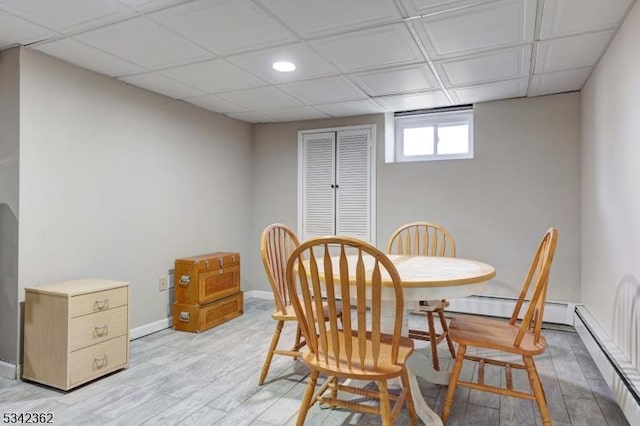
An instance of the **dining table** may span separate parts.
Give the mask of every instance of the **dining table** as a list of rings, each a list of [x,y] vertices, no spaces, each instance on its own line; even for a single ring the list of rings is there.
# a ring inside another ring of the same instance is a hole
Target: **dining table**
[[[408,312],[419,308],[419,301],[459,298],[481,293],[485,290],[489,282],[496,274],[495,268],[489,264],[470,259],[447,257],[400,255],[388,255],[400,275],[404,305],[404,309],[402,335],[408,336]],[[448,385],[451,371],[442,369],[438,371],[434,369],[429,355],[415,350],[407,361],[411,392],[417,414],[426,425],[442,425],[441,419],[427,404],[418,385],[417,377],[421,377],[432,383]],[[395,305],[395,295],[390,277],[382,274],[382,283],[381,326],[383,332],[392,333],[395,316],[393,309]],[[339,282],[338,256],[332,258],[335,274],[334,281]],[[363,257],[365,270],[373,269],[374,259],[370,257]],[[346,258],[350,264],[349,271],[355,273],[354,266],[358,256],[353,255]],[[319,262],[319,273],[323,276],[323,264]],[[400,386],[399,381],[395,385]]]

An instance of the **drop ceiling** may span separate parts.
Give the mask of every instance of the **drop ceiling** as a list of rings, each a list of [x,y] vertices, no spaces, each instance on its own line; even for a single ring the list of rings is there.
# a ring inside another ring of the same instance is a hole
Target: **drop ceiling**
[[[225,0],[0,0],[0,49],[22,45],[134,85],[241,120],[252,122],[270,122],[335,117],[437,107],[527,96],[537,96],[581,89],[635,0]],[[298,68],[292,73],[280,73],[271,68],[273,61],[292,60]]]

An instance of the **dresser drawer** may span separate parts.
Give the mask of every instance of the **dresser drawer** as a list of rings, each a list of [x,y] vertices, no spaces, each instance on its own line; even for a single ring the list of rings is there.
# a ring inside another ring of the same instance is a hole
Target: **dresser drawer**
[[[69,359],[69,381],[71,386],[77,385],[98,377],[127,365],[127,336],[122,336],[82,349],[72,352]]]
[[[240,291],[239,278],[240,269],[238,265],[237,265],[213,271],[201,273],[199,275],[199,296],[196,302],[200,304],[204,304],[236,294]]]
[[[93,314],[80,317],[72,318],[69,325],[69,339],[70,351],[74,351],[89,346],[123,335],[127,334],[128,322],[128,306],[122,306],[117,308],[111,309]]]
[[[69,308],[70,319],[72,318],[97,312],[105,311],[111,309],[122,306],[127,305],[128,297],[128,287],[121,287],[119,288],[90,293],[71,297]]]

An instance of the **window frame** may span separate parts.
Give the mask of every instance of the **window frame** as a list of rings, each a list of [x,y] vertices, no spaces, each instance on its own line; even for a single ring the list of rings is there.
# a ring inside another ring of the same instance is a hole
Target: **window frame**
[[[394,117],[395,135],[395,162],[433,161],[462,159],[470,159],[474,158],[473,108],[469,108],[463,110],[436,112],[429,112],[407,115],[398,115]],[[438,128],[457,124],[464,124],[468,125],[468,152],[457,154],[438,154]],[[424,155],[404,155],[404,129],[421,128],[424,127],[434,127],[434,154]]]

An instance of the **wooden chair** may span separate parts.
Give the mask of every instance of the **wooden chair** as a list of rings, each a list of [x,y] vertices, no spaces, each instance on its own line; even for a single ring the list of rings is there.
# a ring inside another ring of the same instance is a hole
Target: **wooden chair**
[[[506,321],[485,318],[463,317],[457,318],[452,321],[449,328],[451,338],[459,344],[457,354],[442,412],[442,418],[445,423],[451,410],[456,387],[458,386],[536,401],[544,425],[551,425],[545,395],[532,356],[543,353],[546,348],[546,340],[541,333],[541,329],[550,268],[555,251],[557,240],[557,229],[550,228],[545,234],[536,252],[510,320]],[[485,357],[466,355],[467,346],[501,351],[519,355],[523,357],[523,364],[503,361]],[[506,376],[506,388],[491,386],[484,383],[484,367],[487,364],[504,367]],[[526,369],[532,393],[514,390],[511,369]],[[478,362],[478,383],[458,380],[464,360]],[[520,312],[531,286],[532,292],[528,307],[520,324],[517,323]]]
[[[383,425],[393,425],[405,402],[413,425],[418,423],[413,403],[405,361],[413,351],[413,340],[401,336],[403,312],[403,297],[398,272],[386,255],[374,247],[360,240],[344,237],[324,237],[302,243],[292,254],[287,265],[287,282],[293,305],[309,349],[302,357],[303,362],[311,369],[310,379],[305,392],[296,425],[303,425],[309,408],[316,402],[381,416]],[[382,314],[381,310],[382,276],[389,276],[394,284],[390,292],[395,300],[388,304],[393,308],[392,316],[393,334],[381,333]],[[338,378],[357,379],[377,382],[379,391],[373,391],[338,383]],[[381,400],[378,407],[338,398],[338,392],[346,392]],[[342,328],[338,327],[338,299],[351,301],[355,306],[355,316],[343,315]],[[389,395],[386,380],[401,377],[403,389],[398,396]],[[328,309],[328,321],[317,313],[323,309],[322,297],[326,297],[326,305]],[[315,392],[317,380],[321,373],[329,376],[322,386]],[[367,303],[371,311],[369,323],[367,316]],[[339,280],[334,280],[334,274],[339,274]],[[390,400],[395,400],[395,404],[391,407]],[[331,253],[337,255],[332,261]],[[324,395],[328,388],[329,396]]]
[[[299,244],[298,238],[292,230],[284,224],[277,223],[267,226],[263,231],[261,237],[261,255],[265,270],[272,289],[276,310],[271,316],[277,322],[276,327],[259,380],[259,385],[263,385],[269,369],[274,354],[292,356],[295,360],[301,355],[300,350],[306,343],[302,339],[300,327],[297,325],[295,344],[290,350],[282,350],[277,348],[282,329],[286,321],[297,321],[287,289],[285,277],[286,263],[289,256]],[[341,316],[341,308],[338,315]]]
[[[427,222],[414,222],[403,225],[394,232],[388,241],[387,254],[400,254],[430,256],[439,256],[456,257],[455,241],[448,230],[438,224]],[[409,334],[410,338],[430,341],[434,370],[440,370],[437,345],[445,338],[452,357],[455,358],[455,349],[448,333],[448,327],[444,313],[444,309],[449,306],[449,302],[445,300],[436,300],[434,301],[420,301],[420,311],[426,313],[427,319],[427,331],[410,329]],[[434,313],[437,314],[442,328],[442,333],[436,333],[434,321]]]

